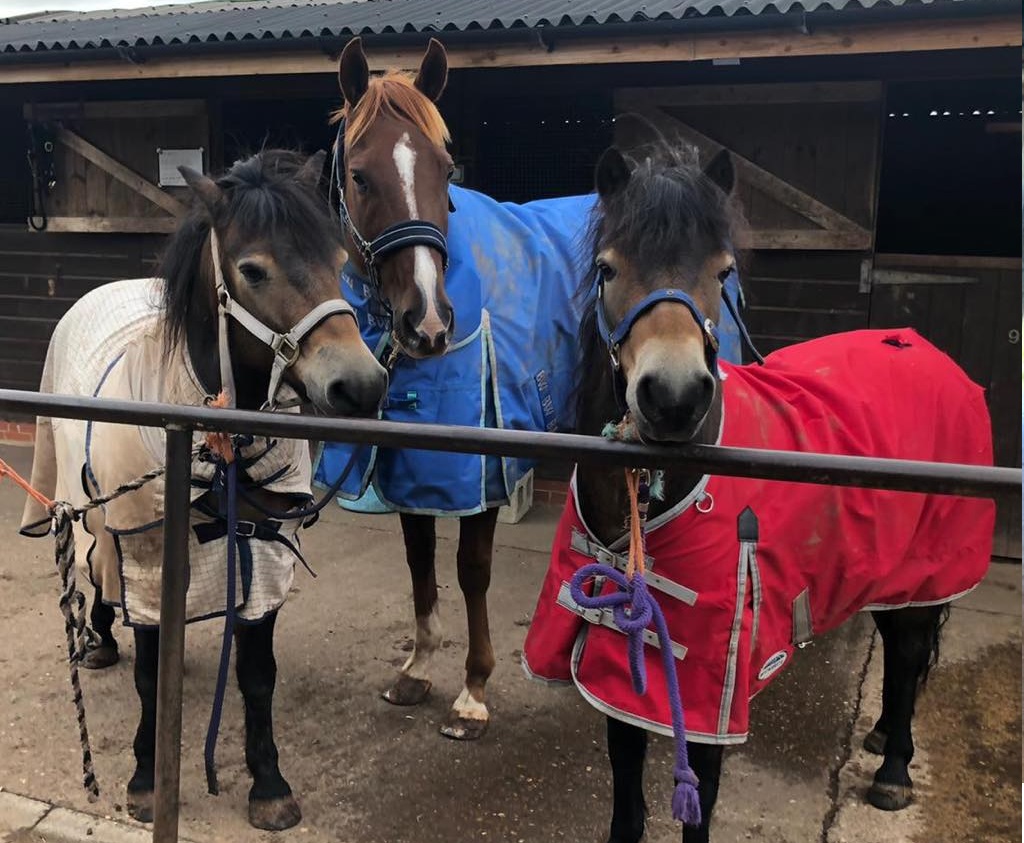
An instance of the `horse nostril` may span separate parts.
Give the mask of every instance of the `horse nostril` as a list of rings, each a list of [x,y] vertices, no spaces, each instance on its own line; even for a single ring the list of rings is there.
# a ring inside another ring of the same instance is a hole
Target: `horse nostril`
[[[400,322],[400,328],[403,335],[410,340],[415,340],[418,335],[417,326],[412,316],[409,312],[405,312],[401,315]]]
[[[370,384],[365,384],[358,380],[336,379],[329,384],[326,389],[327,401],[332,412],[340,416],[367,415],[376,411],[379,400],[379,390],[375,390]]]
[[[655,376],[646,374],[641,376],[637,383],[636,398],[639,408],[645,417],[652,422],[660,419],[661,415],[658,399],[658,387]]]

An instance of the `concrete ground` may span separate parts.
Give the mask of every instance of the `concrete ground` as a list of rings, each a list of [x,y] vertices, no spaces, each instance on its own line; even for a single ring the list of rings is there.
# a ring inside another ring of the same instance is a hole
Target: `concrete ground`
[[[492,722],[488,735],[473,745],[440,738],[437,728],[460,686],[466,634],[454,567],[453,523],[442,524],[438,575],[447,641],[436,663],[433,693],[420,709],[391,708],[378,697],[410,649],[410,593],[397,518],[348,515],[332,508],[303,541],[320,579],[299,572],[295,591],[278,624],[279,685],[274,705],[281,762],[305,812],[299,829],[276,835],[251,830],[244,817],[248,778],[243,762],[241,700],[234,694],[225,710],[218,755],[222,794],[206,795],[201,749],[212,696],[220,623],[189,626],[185,684],[182,835],[197,842],[297,840],[310,843],[449,843],[454,840],[603,842],[609,814],[609,777],[603,747],[603,720],[571,690],[554,691],[526,681],[518,666],[519,651],[542,576],[557,512],[538,507],[519,526],[498,525],[490,616],[498,664],[489,688]],[[729,753],[713,832],[716,841],[758,840],[767,843],[1000,843],[1020,840],[1021,805],[1015,777],[1021,766],[1021,570],[1001,563],[977,591],[959,603],[946,630],[942,660],[920,702],[916,728],[918,751],[913,767],[918,802],[898,815],[878,812],[862,802],[876,762],[859,748],[880,701],[881,651],[866,617],[801,651],[793,666],[754,703],[751,741]],[[0,625],[0,842],[140,840],[122,806],[138,709],[131,677],[131,635],[119,629],[125,659],[115,668],[83,679],[101,799],[90,806],[80,785],[80,757],[68,682],[52,542],[15,536],[23,500],[13,485],[0,483],[0,522],[9,527],[0,546],[0,578],[4,605]],[[671,743],[657,738],[648,764],[649,843],[681,839],[670,817]],[[27,472],[30,449],[6,447],[0,455]],[[75,810],[125,823],[97,824]]]

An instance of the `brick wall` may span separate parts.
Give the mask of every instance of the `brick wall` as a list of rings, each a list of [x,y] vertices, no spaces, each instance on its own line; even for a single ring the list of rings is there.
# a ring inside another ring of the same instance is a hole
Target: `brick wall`
[[[35,424],[31,422],[8,421],[0,420],[0,444],[7,443],[30,443],[34,441],[35,431]]]
[[[547,505],[559,507],[563,507],[567,499],[568,483],[564,481],[539,478],[534,481],[533,505]]]

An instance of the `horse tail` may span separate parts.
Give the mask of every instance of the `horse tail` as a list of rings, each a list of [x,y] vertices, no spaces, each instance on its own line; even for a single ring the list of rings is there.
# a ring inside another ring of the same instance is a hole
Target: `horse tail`
[[[940,655],[940,642],[942,630],[949,619],[951,610],[951,604],[947,602],[938,607],[939,611],[935,612],[931,633],[930,649],[929,658],[919,680],[919,685],[923,689],[927,683],[930,672],[938,663]]]

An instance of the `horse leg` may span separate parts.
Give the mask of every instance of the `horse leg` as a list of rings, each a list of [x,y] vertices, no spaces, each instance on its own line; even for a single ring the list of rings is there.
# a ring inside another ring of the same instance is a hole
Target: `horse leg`
[[[136,768],[127,786],[127,808],[130,815],[141,822],[152,822],[155,762],[157,687],[159,642],[158,629],[136,629],[134,633],[135,649],[134,682],[141,705],[141,715],[133,745],[136,762]]]
[[[466,604],[469,640],[466,662],[466,678],[464,688],[450,710],[440,733],[448,737],[464,740],[473,740],[482,736],[489,724],[489,713],[485,703],[485,685],[496,664],[490,638],[487,604],[487,592],[490,582],[494,532],[499,508],[495,507],[476,515],[461,518],[457,564],[459,584]]]
[[[249,821],[254,827],[267,830],[281,830],[293,827],[301,820],[301,812],[289,786],[278,767],[278,751],[273,738],[272,706],[277,670],[273,649],[274,629],[278,612],[273,612],[256,624],[239,624],[236,628],[236,668],[238,683],[244,700],[245,718],[245,758],[254,781],[249,794]]]
[[[606,721],[607,750],[612,772],[613,796],[613,810],[608,843],[637,843],[643,838],[647,810],[643,792],[643,773],[648,739],[646,730],[607,716]]]
[[[873,612],[874,619],[883,641],[884,669],[882,714],[874,731],[884,735],[882,746],[884,758],[867,793],[868,802],[881,810],[901,810],[912,801],[912,784],[908,768],[914,753],[911,726],[918,689],[926,677],[933,655],[937,656],[939,632],[946,606],[930,606]]]
[[[688,742],[687,747],[689,762],[698,779],[698,794],[701,812],[701,825],[696,827],[684,827],[682,837],[683,843],[708,843],[711,819],[718,795],[724,749],[724,746]]]
[[[382,695],[385,700],[396,705],[417,705],[423,701],[431,688],[429,670],[433,655],[442,644],[442,633],[437,604],[437,589],[434,563],[436,542],[435,519],[431,516],[402,514],[401,519],[407,559],[412,581],[415,622],[415,634],[413,651],[402,668],[396,681]]]
[[[119,652],[117,643],[112,631],[115,618],[115,612],[114,608],[104,603],[102,591],[99,586],[94,586],[94,595],[90,612],[90,623],[93,630],[99,637],[99,642],[90,642],[87,646],[85,654],[80,663],[83,668],[96,670],[111,667],[119,661]]]

